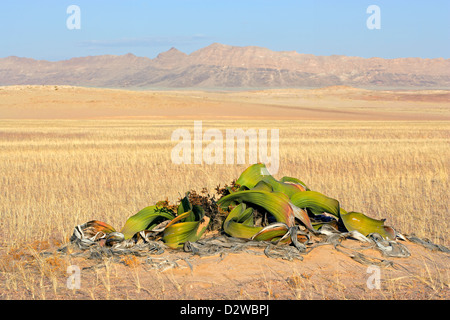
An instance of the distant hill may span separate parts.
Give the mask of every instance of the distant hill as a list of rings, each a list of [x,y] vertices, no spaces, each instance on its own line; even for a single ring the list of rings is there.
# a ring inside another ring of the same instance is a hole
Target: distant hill
[[[252,46],[240,47],[215,43],[188,55],[174,48],[160,54],[154,59],[129,54],[118,56],[112,55],[90,56],[55,62],[15,57],[0,58],[0,85],[66,85],[123,88],[149,87],[182,88],[276,88],[299,87],[317,87],[343,85],[358,87],[409,88],[450,88],[450,59],[396,58],[398,59],[366,58],[333,55],[329,56],[318,56],[290,51],[275,52],[265,48]]]

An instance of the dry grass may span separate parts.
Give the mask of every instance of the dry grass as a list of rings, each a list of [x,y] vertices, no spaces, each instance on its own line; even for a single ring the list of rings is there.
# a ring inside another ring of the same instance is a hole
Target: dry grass
[[[42,299],[70,297],[91,299],[128,298],[140,293],[145,298],[194,298],[198,285],[166,273],[151,273],[158,290],[152,290],[149,283],[140,278],[139,263],[133,260],[124,261],[127,270],[124,274],[114,265],[92,272],[88,276],[93,285],[81,291],[67,291],[64,283],[66,267],[75,262],[69,259],[44,259],[36,253],[67,241],[75,225],[94,219],[102,220],[120,229],[128,217],[143,208],[165,198],[175,201],[188,190],[214,189],[217,185],[232,182],[247,165],[176,165],[171,162],[170,151],[176,143],[170,140],[171,132],[181,126],[193,131],[193,121],[136,121],[116,120],[68,121],[4,120],[0,122],[0,237],[2,260],[0,298],[31,298]],[[344,209],[359,211],[375,218],[386,218],[388,224],[405,233],[414,233],[439,244],[448,245],[450,142],[450,124],[446,122],[417,122],[235,121],[203,121],[203,129],[216,128],[225,132],[226,128],[280,129],[280,162],[278,178],[284,175],[300,178],[312,189],[338,199]],[[331,294],[326,282],[314,282],[310,274],[293,270],[290,275],[281,279],[273,278],[261,279],[261,285],[238,287],[230,298],[286,298],[287,291],[294,298],[353,298],[337,274],[330,277],[335,285]],[[385,298],[395,298],[413,280],[435,292],[448,291],[448,270],[429,271],[434,268],[427,260],[420,273],[408,278],[386,280]],[[205,288],[215,288],[214,284],[203,283]],[[276,292],[281,283],[285,293]]]
[[[92,219],[99,219],[119,228],[132,213],[166,198],[174,202],[188,190],[206,187],[211,191],[219,184],[230,183],[247,165],[176,165],[171,162],[170,151],[177,144],[169,139],[175,128],[184,127],[193,132],[193,122],[159,121],[3,121],[0,125],[0,168],[1,174],[0,197],[2,240],[10,246],[25,241],[56,239],[63,242],[71,232],[74,225]],[[289,122],[285,121],[269,122],[204,122],[203,130],[213,127],[225,132],[226,128],[280,128],[280,166],[277,176],[287,175],[297,177],[306,183],[310,188],[340,200],[343,208],[363,212],[373,217],[386,218],[389,223],[406,233],[413,232],[441,244],[446,244],[448,205],[450,146],[449,123],[423,122]]]

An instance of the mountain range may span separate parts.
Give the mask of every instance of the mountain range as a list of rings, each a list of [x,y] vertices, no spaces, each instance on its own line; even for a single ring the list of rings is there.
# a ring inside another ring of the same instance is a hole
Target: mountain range
[[[320,56],[299,53],[295,51],[272,51],[266,48],[252,46],[240,47],[215,43],[189,54],[184,53],[174,48],[159,54],[156,58],[138,57],[133,54],[88,56],[58,61],[37,60],[12,56],[0,59],[0,85],[64,85],[121,88],[290,88],[318,87],[338,85],[371,88],[450,88],[450,59],[398,58],[394,59],[353,57],[340,55]]]

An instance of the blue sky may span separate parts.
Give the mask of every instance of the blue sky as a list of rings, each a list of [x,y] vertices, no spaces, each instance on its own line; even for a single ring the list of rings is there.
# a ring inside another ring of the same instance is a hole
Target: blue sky
[[[370,0],[310,0],[306,1],[264,0],[167,0],[163,1],[141,0],[116,1],[112,0],[38,0],[1,0],[0,5],[0,57],[15,56],[49,60],[60,60],[89,55],[133,53],[137,55],[153,58],[159,53],[175,47],[184,52],[189,53],[215,42],[231,45],[242,46],[252,45],[266,47],[275,51],[293,51],[321,55],[330,55],[334,54],[367,57],[395,58],[399,57],[450,58],[450,0],[417,1],[391,0],[382,1]],[[73,4],[81,8],[81,30],[69,30],[66,25],[68,6]],[[369,5],[379,5],[381,14],[381,29],[369,30],[365,24],[370,15],[365,11]]]

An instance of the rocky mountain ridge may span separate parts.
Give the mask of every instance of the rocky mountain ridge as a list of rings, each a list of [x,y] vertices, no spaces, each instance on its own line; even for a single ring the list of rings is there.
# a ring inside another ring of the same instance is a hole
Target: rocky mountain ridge
[[[320,87],[336,85],[344,85],[358,87],[450,88],[450,59],[396,58],[398,59],[365,58],[335,55],[329,56],[318,56],[298,53],[294,51],[272,51],[266,48],[252,46],[240,47],[216,43],[189,54],[184,53],[174,48],[159,54],[156,58],[138,57],[131,53],[119,56],[113,55],[88,56],[53,62],[28,58],[10,57],[0,58],[0,85],[67,85],[124,88],[146,88],[150,87],[179,88],[273,88],[298,87]]]

